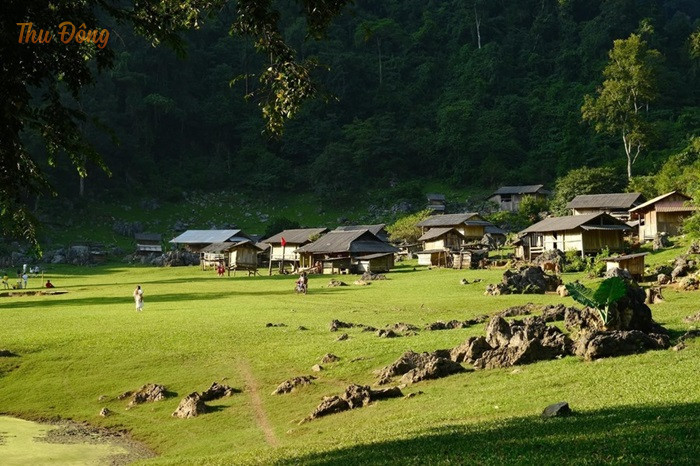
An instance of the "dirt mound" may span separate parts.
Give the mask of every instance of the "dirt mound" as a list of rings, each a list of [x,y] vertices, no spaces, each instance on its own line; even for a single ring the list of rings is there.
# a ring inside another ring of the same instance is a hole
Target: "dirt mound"
[[[307,376],[300,376],[289,379],[281,383],[272,393],[274,395],[278,395],[292,392],[298,387],[312,384],[316,377],[309,375]]]
[[[172,416],[184,419],[196,417],[207,412],[208,408],[204,401],[199,393],[193,392],[181,400],[176,410],[172,414]]]
[[[166,398],[166,390],[164,386],[159,384],[146,384],[136,391],[126,396],[131,396],[131,399],[128,405],[130,407],[148,402],[153,402],[162,400]]]
[[[526,266],[516,271],[508,270],[504,272],[501,283],[487,286],[485,294],[490,295],[515,294],[543,294],[548,291],[556,291],[557,287],[562,284],[561,279],[556,276],[546,274],[540,267]]]
[[[411,383],[427,379],[433,379],[442,377],[456,373],[466,371],[463,367],[450,359],[450,355],[449,351],[439,350],[432,353],[416,353],[412,351],[408,351],[393,363],[376,372],[379,379],[377,384],[381,385],[389,383],[392,377],[402,375],[402,383]]]
[[[668,348],[670,345],[668,336],[661,334],[647,334],[638,330],[616,330],[614,331],[600,331],[584,332],[575,345],[575,354],[588,360],[639,353],[649,350],[664,349]]]
[[[201,393],[201,399],[204,401],[210,401],[219,399],[224,397],[228,397],[236,393],[240,393],[241,390],[233,388],[227,385],[222,385],[217,382],[213,382],[211,386],[206,390]]]
[[[310,421],[323,416],[366,406],[372,402],[392,398],[403,397],[401,390],[397,387],[385,389],[374,390],[367,386],[356,385],[354,384],[348,386],[345,391],[341,396],[335,396],[325,397],[316,409],[306,418],[302,422]]]
[[[522,321],[516,320],[507,323],[501,316],[496,316],[489,322],[486,332],[486,343],[494,349],[484,351],[474,363],[474,367],[478,369],[487,369],[525,364],[541,360],[547,360],[571,354],[572,341],[557,327],[547,326],[544,320],[539,317],[529,317]]]

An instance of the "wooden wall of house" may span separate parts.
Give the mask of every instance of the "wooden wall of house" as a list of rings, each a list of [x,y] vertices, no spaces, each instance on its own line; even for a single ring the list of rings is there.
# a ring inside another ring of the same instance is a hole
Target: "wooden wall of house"
[[[373,273],[387,272],[393,267],[394,263],[394,259],[393,254],[374,259],[358,261],[357,267],[359,272],[371,271]]]
[[[461,233],[467,238],[481,238],[484,236],[485,230],[484,226],[471,225],[467,226],[466,224],[461,226],[456,229]]]
[[[656,212],[657,227],[657,231],[666,233],[673,236],[680,234],[683,221],[690,213],[686,212]]]
[[[438,249],[442,249],[446,248],[450,249],[459,250],[462,244],[462,238],[454,233],[448,233],[434,240],[430,241],[425,241],[423,249],[425,250]]]
[[[622,260],[618,262],[610,261],[606,262],[606,268],[608,271],[616,268],[620,268],[628,271],[634,276],[643,276],[645,272],[645,256],[640,256],[625,260]]]
[[[298,244],[287,243],[284,248],[279,244],[272,244],[270,249],[271,253],[271,260],[278,261],[283,259],[283,249],[284,251],[284,260],[289,261],[299,261],[299,254],[294,251],[302,245]]]
[[[229,265],[232,266],[257,267],[257,249],[250,247],[240,247],[230,252],[230,260]]]
[[[587,253],[595,253],[599,252],[606,247],[613,251],[624,249],[625,244],[623,237],[623,232],[619,230],[592,230],[586,231],[582,231],[584,251]]]
[[[582,230],[578,229],[577,230],[556,232],[543,233],[543,244],[544,250],[552,250],[557,249],[563,252],[571,250],[582,251],[583,247],[582,234]]]

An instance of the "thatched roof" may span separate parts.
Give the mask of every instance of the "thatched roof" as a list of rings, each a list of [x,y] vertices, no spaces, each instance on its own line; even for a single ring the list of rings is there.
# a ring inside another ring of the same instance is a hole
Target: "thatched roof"
[[[324,227],[320,228],[290,229],[285,230],[262,241],[262,243],[275,244],[280,244],[283,236],[287,243],[301,245],[308,243],[312,237],[320,235],[329,232],[327,228]]]
[[[590,214],[547,218],[521,231],[519,235],[530,233],[538,233],[564,231],[574,230],[580,227],[589,230],[597,230],[601,229],[612,230],[626,230],[631,228],[624,223],[617,219],[606,213],[594,213]]]
[[[623,209],[627,210],[631,208],[637,203],[641,202],[645,199],[641,193],[609,193],[605,194],[599,194],[581,195],[577,196],[566,205],[567,208],[576,209]]]

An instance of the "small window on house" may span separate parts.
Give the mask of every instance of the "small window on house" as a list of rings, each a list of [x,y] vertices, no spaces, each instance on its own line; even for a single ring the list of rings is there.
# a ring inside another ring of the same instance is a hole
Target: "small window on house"
[[[508,203],[512,202],[512,196],[510,195],[501,195],[501,202]]]

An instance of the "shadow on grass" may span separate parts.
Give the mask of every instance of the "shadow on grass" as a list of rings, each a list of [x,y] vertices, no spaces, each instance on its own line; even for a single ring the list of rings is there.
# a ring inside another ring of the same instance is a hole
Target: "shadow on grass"
[[[446,426],[432,430],[415,438],[361,445],[295,458],[286,458],[283,462],[290,460],[302,464],[450,464],[596,464],[612,462],[626,464],[698,464],[700,457],[700,403],[658,406],[622,407],[582,413],[566,418],[543,420],[538,417],[516,418],[494,423]]]
[[[291,286],[288,290],[280,290],[272,291],[268,290],[252,291],[233,290],[226,292],[192,293],[160,294],[146,295],[144,302],[145,306],[149,306],[154,303],[160,303],[202,301],[216,300],[242,296],[273,297],[287,296],[291,297],[296,296],[300,299],[317,295],[323,295],[335,293],[341,293],[352,288],[347,287],[327,288],[311,288],[306,296],[296,295]],[[8,298],[0,301],[0,309],[47,308],[70,306],[93,306],[122,304],[134,307],[134,299],[129,293],[123,296],[95,297],[78,297],[58,300],[50,299],[26,301],[21,298],[15,299]]]

